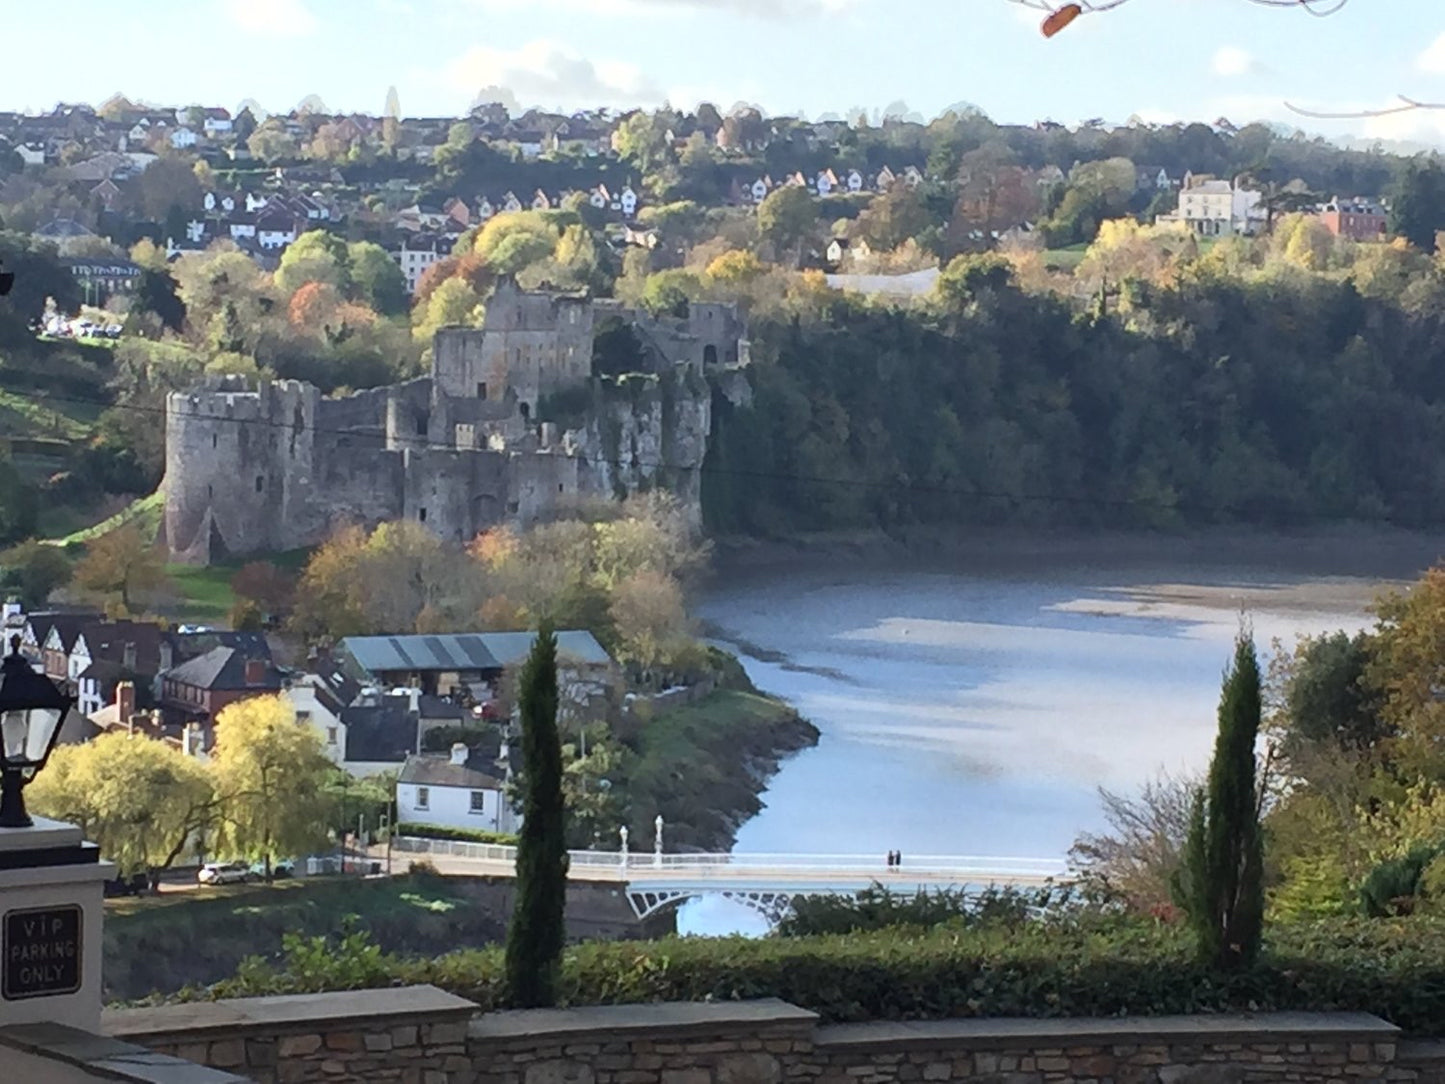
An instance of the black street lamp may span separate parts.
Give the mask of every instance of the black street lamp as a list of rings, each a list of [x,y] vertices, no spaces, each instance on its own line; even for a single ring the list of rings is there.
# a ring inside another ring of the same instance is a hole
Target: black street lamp
[[[61,723],[72,703],[50,680],[34,671],[29,661],[19,654],[20,637],[16,636],[10,640],[11,653],[0,662],[0,828],[26,828],[34,823],[25,811],[22,795],[23,788],[48,759],[59,734]]]

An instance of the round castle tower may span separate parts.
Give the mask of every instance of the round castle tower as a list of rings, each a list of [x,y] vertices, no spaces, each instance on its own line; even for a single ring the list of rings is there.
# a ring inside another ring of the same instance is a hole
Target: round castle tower
[[[314,472],[314,431],[320,395],[315,387],[295,381],[264,382],[257,391],[248,390],[244,377],[226,376],[193,391],[169,394],[166,409],[165,537],[174,560],[200,564],[223,560],[231,554],[295,548],[311,529],[310,493]]]

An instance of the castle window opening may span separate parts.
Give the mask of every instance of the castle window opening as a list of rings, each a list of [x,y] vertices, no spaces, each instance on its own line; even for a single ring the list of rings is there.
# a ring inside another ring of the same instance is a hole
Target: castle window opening
[[[208,499],[213,498],[213,487],[210,483],[207,486],[207,495]]]
[[[558,485],[558,492],[560,493],[564,492],[564,484],[559,482]]]
[[[427,509],[423,507],[418,510],[418,518],[419,522],[425,523],[427,519]]]
[[[255,483],[255,490],[258,494],[264,491],[264,476],[257,476]]]
[[[477,398],[481,400],[487,400],[487,386],[486,382],[477,382]]]
[[[509,514],[516,514],[519,509],[519,502],[515,501],[510,501],[507,505],[507,510]]]
[[[519,404],[519,409],[521,416],[524,421],[529,420],[531,411],[530,404],[525,401]]]
[[[704,364],[708,366],[715,366],[718,362],[718,352],[716,346],[709,344],[704,347]]]
[[[213,449],[218,447],[218,435],[213,433],[212,438],[212,443]]]
[[[417,415],[416,424],[416,435],[425,437],[427,435],[428,423],[428,419],[425,414]]]

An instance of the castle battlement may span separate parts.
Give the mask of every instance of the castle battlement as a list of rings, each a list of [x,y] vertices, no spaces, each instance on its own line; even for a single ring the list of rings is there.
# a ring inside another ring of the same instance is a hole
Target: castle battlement
[[[168,395],[165,537],[174,559],[194,563],[316,545],[342,524],[414,518],[447,540],[464,541],[502,522],[528,523],[581,496],[615,496],[665,479],[688,506],[698,506],[700,470],[711,422],[709,392],[696,375],[746,359],[746,327],[731,304],[698,303],[686,318],[658,317],[581,295],[525,292],[505,279],[489,299],[482,327],[442,327],[435,336],[430,376],[332,399],[300,380],[267,381],[253,388],[243,376],[209,376],[194,389]],[[646,401],[619,393],[628,382],[593,378],[592,367],[597,324],[602,320],[631,322],[644,352],[637,365],[648,373]],[[547,396],[591,386],[592,407],[583,427],[565,431],[539,414]]]

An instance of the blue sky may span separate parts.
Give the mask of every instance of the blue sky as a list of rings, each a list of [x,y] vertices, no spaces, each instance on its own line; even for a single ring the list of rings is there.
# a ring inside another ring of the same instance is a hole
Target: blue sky
[[[314,92],[333,109],[381,111],[388,85],[396,85],[407,115],[462,112],[484,86],[506,86],[522,104],[554,107],[715,104],[756,103],[769,112],[838,113],[901,102],[925,116],[967,101],[1003,121],[1107,119],[1281,120],[1330,134],[1445,142],[1445,111],[1339,123],[1299,121],[1283,102],[1351,110],[1387,104],[1396,93],[1445,102],[1445,4],[1438,0],[1354,0],[1332,18],[1261,7],[1242,0],[1133,0],[1113,12],[1085,17],[1051,41],[1040,37],[1039,14],[1003,0],[132,0],[121,8],[95,0],[0,1],[0,39],[51,44],[55,48],[6,48],[0,61],[0,108],[47,108],[58,100],[100,100],[117,90],[152,102],[226,104],[253,96],[269,109],[285,109]],[[95,30],[57,35],[57,26]]]

